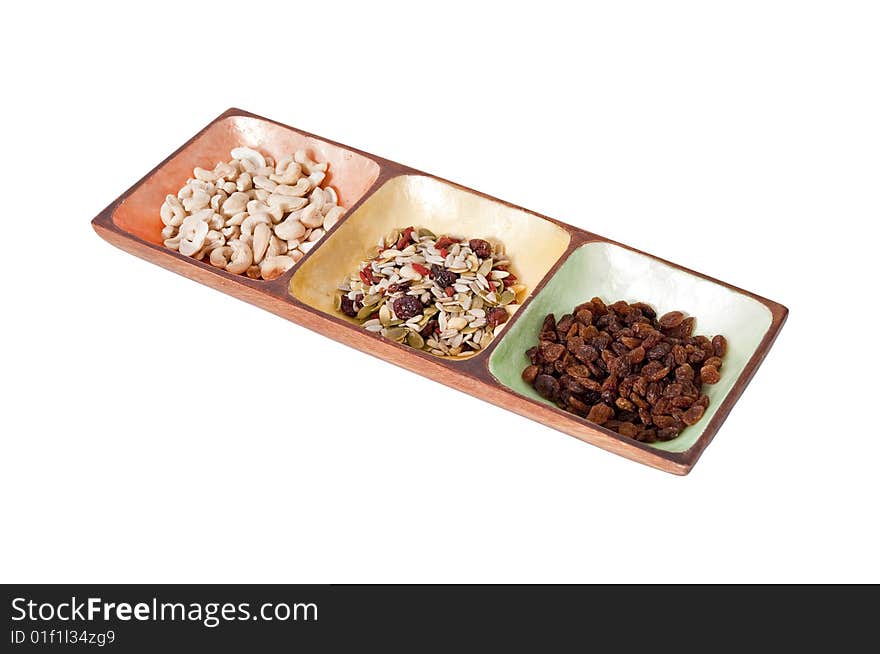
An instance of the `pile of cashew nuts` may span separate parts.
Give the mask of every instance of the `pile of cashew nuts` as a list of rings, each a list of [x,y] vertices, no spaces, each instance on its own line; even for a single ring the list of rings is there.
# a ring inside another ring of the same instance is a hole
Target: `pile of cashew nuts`
[[[236,274],[244,274],[253,279],[273,280],[295,265],[340,218],[345,210],[337,204],[338,198],[334,188],[321,186],[325,178],[328,164],[314,162],[303,149],[274,163],[274,159],[248,147],[237,147],[230,152],[231,161],[218,163],[212,171],[196,167],[192,176],[176,195],[167,194],[159,214],[164,225],[162,235],[166,247],[198,260],[208,257],[210,264]]]

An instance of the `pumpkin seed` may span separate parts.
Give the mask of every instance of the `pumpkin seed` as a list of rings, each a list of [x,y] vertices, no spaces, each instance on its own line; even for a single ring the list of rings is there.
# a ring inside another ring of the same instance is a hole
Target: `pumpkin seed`
[[[425,341],[419,333],[414,331],[410,331],[406,337],[407,343],[410,346],[417,349],[422,349],[425,345]]]
[[[406,328],[400,327],[393,327],[385,330],[384,335],[387,338],[399,342],[405,338],[409,332]]]
[[[368,305],[362,307],[357,314],[357,319],[362,321],[368,319],[375,311],[375,307]]]

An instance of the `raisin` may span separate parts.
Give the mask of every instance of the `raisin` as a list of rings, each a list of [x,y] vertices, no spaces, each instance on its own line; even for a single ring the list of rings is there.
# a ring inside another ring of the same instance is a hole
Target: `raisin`
[[[615,404],[619,409],[627,411],[634,411],[636,408],[634,404],[629,400],[623,397],[619,397],[615,400]]]
[[[646,354],[644,347],[643,348],[641,345],[631,350],[629,354],[630,360],[632,364],[638,364],[644,361]]]
[[[531,384],[534,382],[540,371],[539,367],[535,365],[530,365],[523,370],[522,374],[522,378],[526,383]]]
[[[652,361],[645,366],[642,370],[642,372],[649,381],[658,381],[664,378],[669,372],[670,368],[656,361]]]
[[[672,383],[665,388],[663,394],[664,397],[673,398],[679,396],[683,394],[683,386],[679,383]]]
[[[483,259],[489,258],[492,254],[491,245],[486,241],[482,239],[471,239],[468,244],[476,256]]]
[[[565,314],[559,321],[556,326],[557,332],[561,334],[563,333],[567,334],[571,328],[574,323],[574,317],[570,314]]]
[[[652,443],[658,440],[657,435],[657,431],[654,429],[642,429],[636,437],[636,440],[647,443]]]
[[[674,408],[683,409],[688,408],[694,404],[695,398],[684,395],[680,395],[672,398],[672,404]]]
[[[606,404],[599,403],[593,406],[590,410],[587,417],[588,420],[597,424],[602,425],[614,416],[614,410]]]
[[[649,305],[641,302],[637,302],[630,305],[634,308],[639,309],[644,316],[650,320],[656,319],[656,313],[654,309]]]
[[[685,320],[685,314],[679,311],[671,311],[660,317],[658,321],[661,328],[665,329],[669,329],[677,327]]]
[[[620,336],[619,334],[618,338],[620,342],[624,344],[627,348],[631,350],[636,348],[640,346],[643,340],[632,336]]]
[[[703,363],[704,366],[713,366],[720,370],[722,366],[722,358],[715,356],[713,356],[706,359]]]
[[[566,373],[576,378],[589,378],[591,374],[589,370],[585,365],[573,363],[569,365],[566,369]]]
[[[526,351],[526,355],[532,364],[538,363],[539,359],[539,348],[536,346],[533,347]]]
[[[575,319],[580,323],[584,325],[588,326],[592,324],[593,316],[592,312],[587,309],[582,309],[575,314]]]
[[[702,417],[705,410],[700,404],[695,404],[685,411],[682,417],[682,421],[687,425],[695,425]]]
[[[668,441],[678,437],[679,431],[673,427],[661,428],[657,433],[657,440],[662,441]]]
[[[649,408],[649,404],[643,399],[638,395],[634,393],[631,393],[629,398],[632,403],[638,408],[647,410]]]
[[[508,320],[509,316],[507,310],[501,307],[497,307],[488,311],[486,316],[487,324],[490,328],[495,328]]]
[[[584,363],[588,363],[596,361],[599,356],[599,352],[593,347],[589,345],[582,345],[573,351],[575,358]]]
[[[703,366],[700,371],[700,378],[703,384],[716,384],[720,379],[720,375],[717,368],[713,366]]]
[[[431,271],[434,282],[444,289],[454,285],[458,279],[458,275],[442,266],[437,264],[431,266]]]
[[[422,313],[424,307],[418,297],[407,295],[403,295],[393,301],[392,305],[394,312],[398,319],[403,320],[408,320],[413,317]]]
[[[544,361],[549,362],[553,362],[560,358],[565,350],[565,346],[557,343],[548,342],[541,346],[541,355]]]
[[[694,378],[694,370],[690,365],[684,364],[678,366],[675,370],[674,374],[677,381],[692,381]]]
[[[580,400],[576,396],[571,396],[568,400],[568,404],[569,408],[577,414],[582,416],[586,416],[590,410],[590,406]]]
[[[646,378],[642,376],[638,376],[635,380],[633,384],[633,391],[639,395],[644,397],[648,392],[648,383]]]
[[[636,425],[631,422],[624,422],[619,426],[618,431],[621,435],[631,438],[635,438],[640,430]]]
[[[727,351],[727,342],[726,338],[722,335],[717,335],[711,340],[714,350],[715,356],[723,358]]]
[[[342,295],[341,299],[341,303],[340,310],[346,315],[352,317],[356,317],[358,313],[358,309],[355,307],[355,303],[353,300],[349,299],[347,295]]]
[[[652,382],[647,385],[647,392],[644,394],[649,403],[653,405],[659,400],[662,395],[662,389],[661,385],[657,382]]]
[[[534,389],[543,397],[551,400],[559,393],[559,383],[553,376],[546,374],[539,374],[534,380]]]

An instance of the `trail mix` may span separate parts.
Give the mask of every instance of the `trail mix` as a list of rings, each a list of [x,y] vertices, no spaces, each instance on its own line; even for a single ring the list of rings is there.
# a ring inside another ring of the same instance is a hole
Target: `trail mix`
[[[428,229],[410,227],[395,230],[379,241],[370,256],[340,286],[336,298],[336,308],[346,315],[358,319],[367,331],[382,333],[384,337],[439,356],[466,357],[486,347],[492,340],[495,330],[509,319],[508,307],[517,303],[525,288],[509,270],[511,263],[506,257],[502,246],[477,238],[467,240],[445,235],[438,237]]]
[[[701,419],[709,403],[709,397],[701,392],[702,384],[717,384],[727,347],[726,337],[718,335],[711,339],[703,335],[692,336],[695,319],[677,310],[659,316],[648,304],[619,301],[607,306],[600,298],[593,298],[556,321],[553,313],[546,316],[539,335],[539,344],[525,352],[531,363],[523,370],[522,377],[543,397],[554,402],[561,408],[641,442],[669,441]]]

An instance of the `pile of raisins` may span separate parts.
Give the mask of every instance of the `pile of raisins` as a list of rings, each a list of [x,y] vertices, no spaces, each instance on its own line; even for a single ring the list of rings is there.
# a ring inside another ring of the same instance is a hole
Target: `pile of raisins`
[[[523,370],[522,377],[543,397],[554,402],[561,408],[630,438],[643,442],[668,441],[679,435],[686,427],[699,421],[709,404],[709,398],[701,392],[702,385],[718,383],[727,341],[721,334],[711,339],[693,333],[695,319],[679,311],[666,312],[660,319],[648,304],[619,301],[607,306],[600,298],[593,298],[556,321],[552,313],[545,318],[539,336],[539,345],[525,352],[532,364]]]

